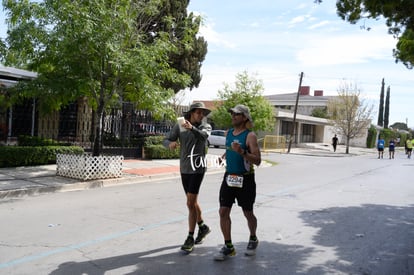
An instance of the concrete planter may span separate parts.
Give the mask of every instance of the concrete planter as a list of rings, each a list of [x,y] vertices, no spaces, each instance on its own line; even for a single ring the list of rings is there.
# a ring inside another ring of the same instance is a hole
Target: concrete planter
[[[57,175],[60,176],[84,180],[115,178],[122,176],[122,165],[124,157],[122,155],[112,156],[93,156],[89,154],[76,155],[74,154],[57,154],[56,157],[57,171]]]

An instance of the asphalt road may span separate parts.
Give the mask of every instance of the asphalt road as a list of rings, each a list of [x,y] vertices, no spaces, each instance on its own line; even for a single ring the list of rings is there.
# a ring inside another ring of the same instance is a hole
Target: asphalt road
[[[245,257],[243,252],[247,244],[248,234],[246,222],[239,208],[234,206],[232,213],[232,236],[238,255],[224,262],[214,262],[213,256],[224,242],[219,228],[218,207],[218,192],[222,174],[207,174],[201,189],[200,200],[206,222],[213,230],[202,245],[197,246],[191,255],[182,255],[178,250],[187,235],[187,211],[180,179],[118,186],[104,188],[0,200],[0,274],[224,274],[414,274],[414,183],[412,179],[414,160],[409,160],[400,152],[394,160],[376,158],[375,154],[342,158],[276,154],[264,154],[263,158],[277,162],[275,166],[257,169],[257,202],[255,210],[258,218],[258,235],[260,242],[256,257]]]

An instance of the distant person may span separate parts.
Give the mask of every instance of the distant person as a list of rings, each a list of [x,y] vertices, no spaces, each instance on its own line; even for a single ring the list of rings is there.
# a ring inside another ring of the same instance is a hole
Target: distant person
[[[400,137],[397,137],[396,142],[396,146],[400,146]]]
[[[395,143],[394,139],[391,139],[389,142],[389,159],[394,159],[395,147]]]
[[[230,215],[232,207],[236,200],[239,207],[241,207],[244,215],[246,219],[250,235],[245,253],[246,257],[254,255],[259,242],[256,235],[257,225],[257,219],[254,213],[253,208],[256,196],[256,186],[254,169],[254,165],[260,165],[261,161],[261,155],[256,134],[250,130],[253,124],[249,109],[246,105],[238,105],[228,111],[231,115],[232,129],[228,130],[226,137],[226,151],[223,156],[226,162],[226,170],[221,185],[219,193],[219,200],[220,206],[219,211],[220,221],[220,225],[224,240],[224,245],[214,259],[221,262],[230,256],[234,256],[236,252],[232,242],[231,231],[231,219]]]
[[[407,142],[408,138],[407,138],[404,144],[405,152],[406,155],[408,155],[407,144]]]
[[[205,166],[199,164],[205,162],[206,148],[207,139],[211,131],[211,127],[208,123],[203,123],[203,118],[209,114],[210,110],[206,108],[202,102],[191,104],[190,109],[181,122],[175,124],[165,141],[165,145],[174,150],[178,146],[177,139],[180,143],[180,170],[182,183],[186,196],[186,203],[188,210],[188,235],[184,243],[181,248],[184,252],[189,253],[193,250],[194,244],[202,243],[207,234],[209,234],[211,230],[203,221],[201,208],[198,202],[198,196],[201,184],[206,170]],[[197,237],[194,239],[194,233],[197,223],[199,228]]]
[[[336,151],[337,145],[338,143],[338,139],[336,133],[332,139],[332,144],[334,151],[335,153]]]
[[[385,145],[385,143],[384,139],[380,136],[377,143],[378,157],[378,159],[383,158],[383,154]]]
[[[411,138],[409,138],[406,140],[406,144],[407,158],[410,159],[411,157],[413,146],[413,140],[412,142]]]

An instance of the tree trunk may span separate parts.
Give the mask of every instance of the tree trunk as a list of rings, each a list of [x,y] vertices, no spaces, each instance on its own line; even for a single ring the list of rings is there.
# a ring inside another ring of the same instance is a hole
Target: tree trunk
[[[103,119],[103,104],[99,104],[98,109],[96,113],[95,123],[95,132],[94,139],[93,152],[93,156],[98,156],[101,154],[102,148],[102,139]]]
[[[351,138],[347,137],[346,142],[346,152],[344,153],[349,154],[349,145],[350,139]]]
[[[105,99],[106,85],[107,77],[105,73],[105,63],[106,62],[102,61],[102,66],[101,79],[100,84],[99,97],[97,101],[98,104],[96,114],[96,119],[95,134],[93,152],[93,156],[98,156],[101,154],[102,148],[102,143],[103,121],[103,116],[105,105]]]

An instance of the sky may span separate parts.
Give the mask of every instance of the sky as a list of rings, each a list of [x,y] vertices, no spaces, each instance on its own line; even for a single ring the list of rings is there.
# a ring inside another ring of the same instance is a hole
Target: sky
[[[385,92],[390,86],[390,125],[396,122],[408,123],[411,129],[414,125],[414,110],[413,105],[414,71],[406,68],[401,62],[396,63],[392,53],[397,41],[388,33],[384,20],[366,20],[353,25],[340,19],[336,13],[335,0],[326,0],[321,4],[315,4],[313,0],[293,0],[285,1],[263,0],[250,1],[230,0],[223,1],[213,0],[191,0],[188,10],[203,17],[203,25],[199,33],[208,41],[208,52],[201,69],[202,79],[200,86],[184,94],[189,101],[217,99],[219,90],[223,90],[225,82],[231,86],[235,83],[237,74],[246,71],[252,76],[263,82],[264,90],[262,95],[268,95],[297,92],[301,71],[304,75],[301,85],[310,87],[312,95],[314,90],[323,90],[325,95],[337,95],[339,87],[345,83],[353,83],[360,89],[362,97],[368,105],[373,105],[373,124],[377,122],[382,78],[385,83]]]
[[[219,90],[223,90],[225,82],[232,86],[236,80],[236,75],[245,71],[263,83],[264,88],[263,95],[268,95],[297,92],[301,71],[304,75],[301,85],[310,87],[312,94],[314,90],[323,90],[325,95],[337,95],[338,88],[344,83],[353,83],[360,89],[361,95],[369,105],[373,105],[373,123],[377,122],[379,100],[382,78],[385,82],[385,90],[390,86],[390,125],[396,122],[408,122],[409,127],[414,128],[414,110],[413,106],[414,71],[408,69],[401,63],[396,63],[391,53],[397,42],[387,31],[384,20],[366,20],[353,25],[340,19],[336,14],[335,0],[326,0],[321,4],[315,4],[313,0],[293,0],[285,1],[263,0],[250,1],[238,0],[190,0],[188,11],[203,16],[203,25],[200,30],[200,35],[204,37],[208,43],[208,52],[201,68],[202,80],[198,88],[185,92],[184,102],[191,102],[195,100],[210,100],[217,99]],[[2,8],[0,14],[0,37],[4,38],[6,34],[5,16]]]

